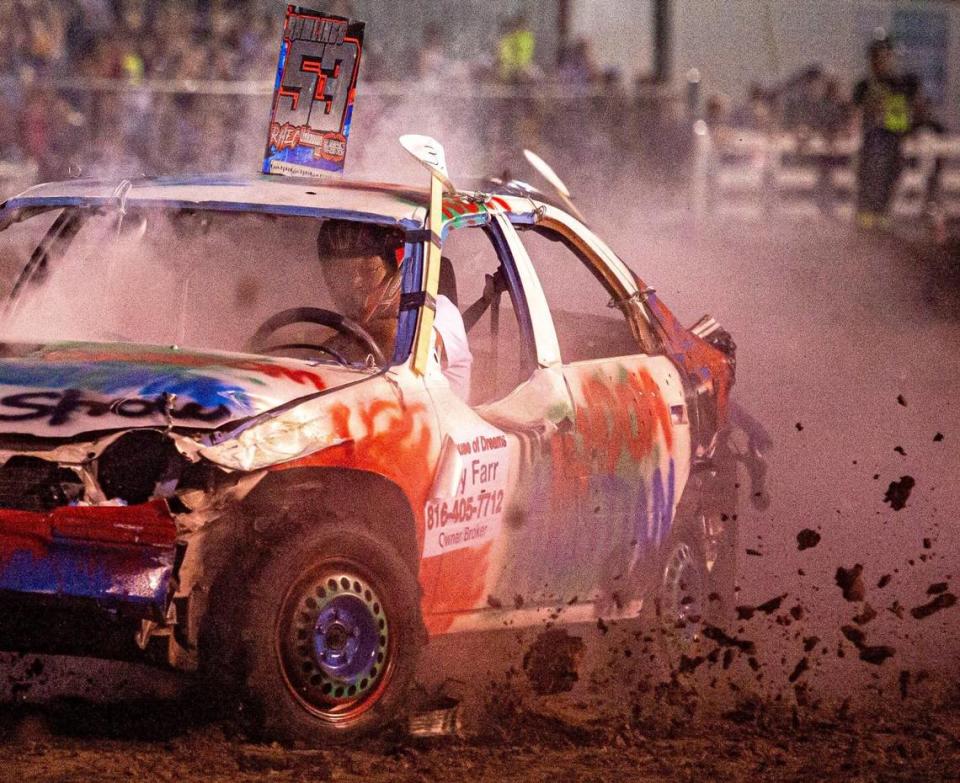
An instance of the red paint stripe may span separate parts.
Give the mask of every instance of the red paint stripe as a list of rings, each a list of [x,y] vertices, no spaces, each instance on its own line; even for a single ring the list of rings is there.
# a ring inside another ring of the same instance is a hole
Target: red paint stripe
[[[175,543],[177,535],[176,526],[164,501],[155,501],[144,505],[125,507],[63,507],[46,514],[6,509],[0,511],[0,537],[32,538],[49,544],[56,538],[111,544],[168,546]]]

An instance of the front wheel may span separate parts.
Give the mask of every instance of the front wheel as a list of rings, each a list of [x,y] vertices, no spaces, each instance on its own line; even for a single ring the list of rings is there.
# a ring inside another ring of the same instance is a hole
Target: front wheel
[[[246,614],[243,633],[248,701],[265,737],[314,746],[348,741],[376,730],[399,718],[405,695],[413,679],[421,637],[418,584],[409,566],[391,549],[360,529],[338,525],[294,535],[274,548],[263,568],[253,577],[252,596]]]

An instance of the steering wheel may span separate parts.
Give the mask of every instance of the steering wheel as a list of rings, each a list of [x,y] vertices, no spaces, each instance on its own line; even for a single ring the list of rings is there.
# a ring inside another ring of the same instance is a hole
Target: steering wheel
[[[276,314],[265,321],[257,330],[248,343],[248,349],[255,353],[266,353],[290,349],[312,350],[329,355],[342,364],[347,365],[351,364],[340,353],[326,346],[303,343],[294,343],[272,346],[268,345],[269,338],[280,329],[298,323],[309,323],[327,327],[349,338],[374,358],[377,365],[381,367],[386,364],[386,360],[376,340],[357,322],[347,317],[326,309],[306,307],[288,309]]]

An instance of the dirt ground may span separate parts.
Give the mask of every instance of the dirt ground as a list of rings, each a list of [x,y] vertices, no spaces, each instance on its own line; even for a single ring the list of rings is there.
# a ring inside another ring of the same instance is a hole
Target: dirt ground
[[[399,737],[385,738],[351,750],[299,750],[247,743],[213,723],[171,733],[170,729],[190,706],[182,703],[141,703],[124,706],[95,707],[88,702],[5,715],[7,732],[0,744],[0,780],[21,783],[84,783],[91,781],[385,781],[579,781],[839,780],[848,781],[942,781],[960,779],[960,702],[910,710],[908,715],[790,713],[747,700],[720,716],[623,714],[615,717],[568,698],[550,697],[522,709],[510,709],[467,739],[415,740]]]
[[[737,399],[770,430],[770,506],[761,510],[744,503],[740,514],[739,621],[673,672],[665,670],[644,627],[603,623],[542,639],[541,631],[434,642],[420,668],[423,693],[454,692],[462,700],[463,736],[421,741],[396,733],[348,750],[306,751],[252,743],[230,722],[202,720],[177,679],[138,667],[17,656],[0,659],[0,697],[10,704],[0,716],[0,783],[88,781],[531,781],[792,780],[887,781],[960,780],[960,609],[957,598],[960,437],[960,298],[955,261],[889,239],[853,236],[845,228],[820,223],[785,227],[737,226],[690,233],[680,227],[618,226],[605,234],[644,236],[627,259],[689,323],[709,309],[733,332],[740,346]],[[541,647],[554,653],[538,663]]]

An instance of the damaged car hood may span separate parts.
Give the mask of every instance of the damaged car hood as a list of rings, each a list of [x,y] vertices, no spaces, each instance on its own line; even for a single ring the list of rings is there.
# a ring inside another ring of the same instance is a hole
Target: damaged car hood
[[[0,434],[22,434],[55,438],[69,438],[95,431],[163,426],[213,429],[229,422],[265,413],[285,403],[362,379],[369,371],[271,357],[124,344],[62,343],[39,346],[7,343],[0,346]]]

